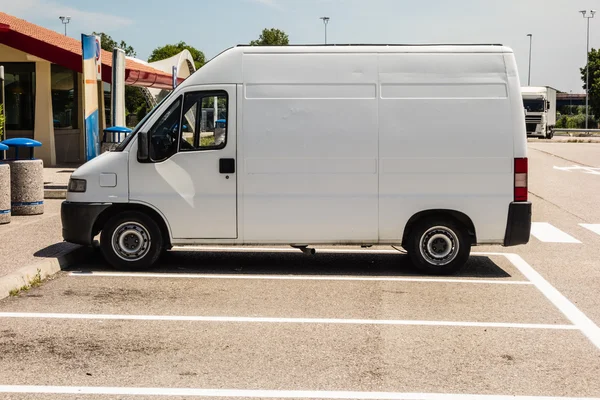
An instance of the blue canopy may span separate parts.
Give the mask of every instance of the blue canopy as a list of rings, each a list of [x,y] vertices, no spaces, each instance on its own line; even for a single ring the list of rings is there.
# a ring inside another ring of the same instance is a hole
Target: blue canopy
[[[9,147],[1,143],[0,144],[0,151],[5,151],[9,149]]]

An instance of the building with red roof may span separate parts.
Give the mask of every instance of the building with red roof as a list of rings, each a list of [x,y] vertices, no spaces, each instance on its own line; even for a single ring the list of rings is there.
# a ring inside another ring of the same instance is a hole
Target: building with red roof
[[[6,138],[15,137],[30,137],[43,143],[42,147],[36,152],[36,156],[44,160],[46,166],[69,163],[80,163],[84,162],[82,87],[82,46],[81,41],[10,15],[0,12],[0,64],[5,68],[5,94]],[[172,77],[170,73],[154,68],[146,63],[127,58],[125,69],[125,84],[135,86],[160,89],[172,89]],[[112,53],[102,50],[102,80],[109,89],[112,78]],[[106,115],[101,112],[100,129],[106,127]]]

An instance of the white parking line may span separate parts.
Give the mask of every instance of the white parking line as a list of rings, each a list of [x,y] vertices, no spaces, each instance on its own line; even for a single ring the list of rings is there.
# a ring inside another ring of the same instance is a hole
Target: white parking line
[[[535,329],[558,330],[577,330],[578,328],[574,325],[543,324],[509,323],[483,322],[443,321],[395,320],[353,319],[318,318],[295,318],[261,317],[210,316],[186,316],[164,315],[130,315],[108,314],[79,314],[57,313],[34,313],[0,312],[0,318],[47,319],[96,320],[175,321],[231,323],[261,323],[290,324],[329,324],[352,325],[379,325],[402,326],[442,326],[465,327],[500,328]]]
[[[600,235],[600,224],[578,224],[581,226],[599,235]]]
[[[531,234],[539,240],[543,242],[552,243],[581,243],[580,241],[571,236],[550,224],[545,222],[541,223],[532,223]]]
[[[109,277],[150,278],[185,279],[221,279],[244,280],[285,280],[298,281],[302,280],[307,281],[354,281],[396,282],[414,282],[437,283],[455,283],[464,284],[468,283],[487,284],[516,285],[534,285],[529,281],[492,280],[478,279],[455,279],[396,277],[360,277],[340,276],[284,275],[217,274],[150,273],[102,272],[71,272],[68,276],[77,277]]]
[[[250,246],[244,247],[202,246],[174,246],[172,250],[175,251],[197,251],[224,252],[238,252],[285,253],[294,253],[301,254],[300,250],[292,248],[280,247],[254,247]],[[398,250],[362,249],[352,249],[348,248],[344,249],[320,248],[316,248],[317,253],[332,254],[404,254]]]
[[[204,397],[249,398],[326,399],[367,400],[554,400],[558,399],[567,400],[585,399],[578,397],[515,396],[505,395],[483,395],[428,393],[367,392],[349,391],[311,391],[289,390],[256,390],[222,389],[167,388],[102,387],[68,386],[22,386],[0,385],[0,393],[57,394],[140,396],[181,396]],[[600,398],[584,398],[588,400],[600,400]]]
[[[537,272],[522,258],[516,254],[507,254],[506,256],[511,263],[544,294],[544,296],[558,308],[595,346],[600,349],[600,328],[571,302],[547,281]]]

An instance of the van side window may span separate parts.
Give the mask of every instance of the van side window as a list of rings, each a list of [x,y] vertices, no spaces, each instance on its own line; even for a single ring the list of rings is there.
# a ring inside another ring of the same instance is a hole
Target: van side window
[[[227,134],[228,98],[226,92],[193,92],[185,94],[183,122],[182,125],[180,151],[206,150],[211,150],[224,148],[226,144]]]
[[[179,124],[181,116],[181,97],[174,101],[171,105],[150,130],[149,132],[150,144],[150,156],[153,161],[162,161],[170,157],[177,152],[179,133]]]

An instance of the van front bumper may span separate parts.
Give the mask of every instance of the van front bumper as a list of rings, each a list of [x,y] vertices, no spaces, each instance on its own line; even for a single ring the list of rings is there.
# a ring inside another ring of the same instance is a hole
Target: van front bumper
[[[62,234],[65,241],[77,244],[88,245],[92,244],[94,234],[93,229],[94,225],[100,214],[112,205],[111,203],[92,203],[72,202],[64,201],[61,206]]]
[[[504,242],[505,247],[527,244],[530,238],[532,215],[532,202],[519,202],[517,203],[511,203],[509,207],[508,218]]]

